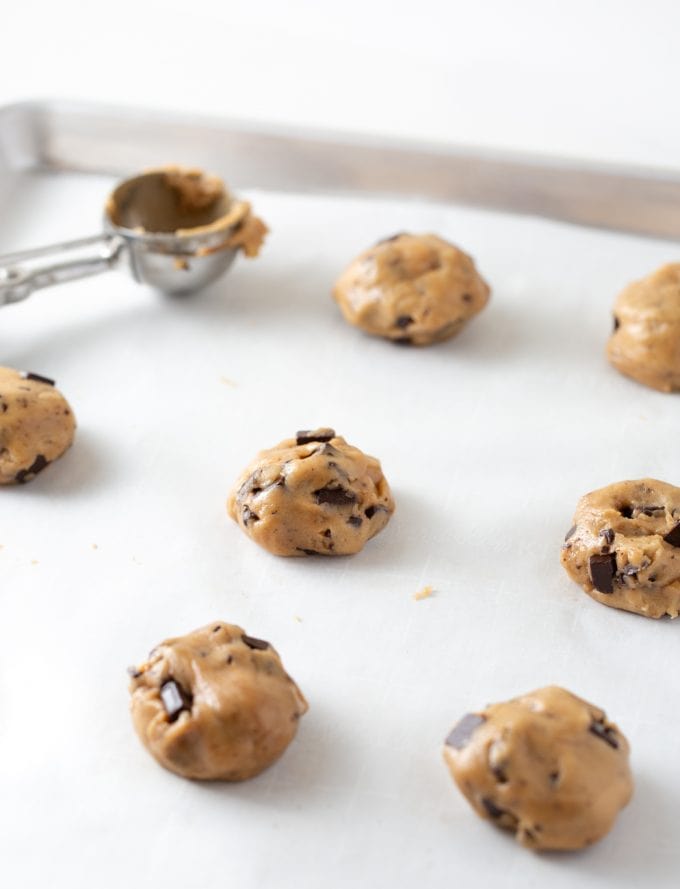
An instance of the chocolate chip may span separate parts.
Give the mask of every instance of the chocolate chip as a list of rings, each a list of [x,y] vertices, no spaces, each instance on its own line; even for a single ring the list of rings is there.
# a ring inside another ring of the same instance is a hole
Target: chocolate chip
[[[405,328],[414,323],[414,319],[409,315],[401,315],[396,319],[395,326],[401,328]]]
[[[379,245],[392,242],[403,236],[409,234],[405,232],[399,232],[391,236],[380,240],[376,242],[375,246],[379,246]]]
[[[680,520],[663,538],[664,541],[674,547],[680,547]]]
[[[382,511],[386,511],[385,507],[379,504],[377,505],[367,507],[364,511],[364,515],[370,520],[377,512]]]
[[[160,696],[170,722],[174,722],[178,717],[181,712],[185,710],[190,711],[192,703],[192,696],[182,688],[182,686],[173,679],[169,679],[160,687]]]
[[[134,679],[138,678],[143,674],[137,667],[133,666],[127,667],[127,672],[130,677]]]
[[[326,486],[313,492],[317,504],[328,504],[336,506],[345,506],[353,504],[356,500],[356,496],[353,492],[341,487]]]
[[[413,345],[413,340],[409,337],[399,337],[391,340],[392,343],[400,345]]]
[[[573,525],[568,531],[565,536],[564,538],[565,542],[569,540],[577,530],[577,525]]]
[[[610,545],[614,542],[615,534],[612,528],[607,528],[599,531],[599,536],[603,537],[606,543]]]
[[[663,506],[646,506],[641,508],[641,512],[645,515],[650,517],[660,512],[665,512],[665,511]]]
[[[351,516],[347,519],[347,523],[355,527],[359,527],[363,524],[363,519],[358,516]]]
[[[455,749],[463,749],[468,743],[476,729],[485,722],[485,717],[472,713],[468,713],[455,725],[445,740],[445,746],[451,747]]]
[[[4,403],[0,403],[0,410],[3,414],[4,413],[8,410],[8,406],[7,404],[3,402]]]
[[[327,442],[334,438],[336,434],[334,430],[330,428],[321,428],[314,430],[301,430],[296,433],[296,444],[301,445],[318,442]]]
[[[320,555],[320,553],[316,550],[299,547],[296,547],[296,550],[310,556]]]
[[[614,332],[618,330],[620,326],[620,322],[617,316],[613,315],[613,330]]]
[[[618,741],[616,737],[616,733],[613,728],[605,726],[602,721],[593,721],[589,727],[590,732],[603,740],[613,748],[618,749],[619,745]]]
[[[30,380],[43,383],[52,386],[56,385],[54,380],[50,378],[31,372],[21,372],[20,376],[23,379]]]
[[[215,625],[217,626],[213,627],[212,632],[217,632],[221,629],[221,625]]]
[[[484,797],[481,801],[484,808],[490,817],[494,819],[498,819],[505,814],[505,811],[496,806],[494,802],[490,798]]]
[[[331,529],[329,528],[330,529],[326,529],[322,532],[322,536],[326,538],[330,538],[332,535]]]
[[[491,767],[492,773],[498,782],[499,783],[507,783],[508,780],[507,775],[501,766],[496,765]]]
[[[256,522],[260,520],[258,515],[251,510],[248,506],[244,506],[242,512],[243,523],[247,525],[250,522]]]
[[[40,472],[49,465],[49,463],[44,456],[39,454],[33,463],[28,469],[19,471],[15,477],[16,482],[23,483]]]
[[[550,785],[553,787],[557,785],[560,776],[558,771],[553,771],[548,775]]]
[[[630,504],[626,504],[620,507],[619,506],[619,511],[622,516],[626,518],[632,518],[633,514],[633,509]]]
[[[462,293],[462,300],[469,303],[473,301],[473,297],[472,295],[468,293],[464,293],[463,295]]]
[[[251,637],[245,634],[241,636],[242,641],[249,647],[252,649],[261,650],[267,650],[270,646],[268,642],[257,638]]]
[[[227,656],[226,663],[227,665],[231,665],[232,664],[234,659],[232,655],[231,654]]]
[[[616,555],[612,553],[610,554],[595,554],[590,556],[589,563],[590,578],[596,590],[604,594],[613,594],[613,581],[616,571]]]

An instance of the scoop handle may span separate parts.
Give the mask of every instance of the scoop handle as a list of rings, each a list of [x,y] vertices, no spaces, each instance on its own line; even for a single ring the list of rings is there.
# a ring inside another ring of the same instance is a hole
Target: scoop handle
[[[102,233],[91,237],[56,244],[0,256],[0,307],[23,300],[36,290],[98,274],[114,268],[125,250],[125,240],[117,235]]]

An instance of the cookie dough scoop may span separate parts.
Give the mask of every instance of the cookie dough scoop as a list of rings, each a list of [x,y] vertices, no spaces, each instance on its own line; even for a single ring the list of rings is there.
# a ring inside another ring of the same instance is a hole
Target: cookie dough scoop
[[[386,526],[395,508],[391,492],[378,460],[350,445],[331,428],[298,431],[295,438],[287,439],[272,448],[262,451],[242,473],[229,496],[227,506],[229,514],[249,537],[269,552],[279,556],[347,555],[359,552],[367,542]]]
[[[249,258],[257,255],[267,230],[266,225],[251,212],[250,204],[233,198],[219,177],[194,169],[179,167],[167,167],[151,170],[121,182],[110,195],[105,205],[103,232],[92,237],[0,256],[0,306],[23,300],[35,290],[120,268],[128,272],[137,282],[147,284],[166,293],[189,293],[205,287],[227,271],[240,250]]]
[[[535,850],[576,850],[598,841],[610,831],[621,809],[627,805],[634,790],[629,764],[629,744],[620,729],[608,720],[604,711],[560,687],[550,686],[464,716],[454,727],[445,740],[444,759],[457,786],[480,817],[514,834],[519,844]]]
[[[27,483],[65,453],[73,441],[76,423],[72,409],[51,379],[31,372],[22,372],[6,367],[0,367],[0,486]]]
[[[138,736],[151,755],[165,768],[185,778],[209,780],[240,781],[257,775],[277,760],[295,737],[300,717],[309,709],[306,700],[283,666],[279,655],[270,643],[246,634],[241,627],[217,621],[183,636],[166,640],[152,650],[147,660],[138,666],[129,668],[132,720]]]

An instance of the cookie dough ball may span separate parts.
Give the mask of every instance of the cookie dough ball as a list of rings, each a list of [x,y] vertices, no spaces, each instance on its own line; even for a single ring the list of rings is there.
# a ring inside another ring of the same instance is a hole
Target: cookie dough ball
[[[607,351],[609,361],[620,372],[648,386],[664,392],[680,392],[680,263],[665,265],[642,280],[632,283],[619,295],[614,308],[614,331],[609,341]]]
[[[469,319],[483,309],[489,299],[490,289],[476,270],[473,260],[455,246],[432,234],[421,235],[399,234],[380,242],[357,257],[342,274],[336,283],[333,294],[346,320],[370,334],[384,337],[399,343],[426,345],[448,339],[458,333]]]
[[[615,483],[587,494],[580,500],[562,548],[561,561],[569,576],[592,597],[603,604],[655,618],[666,615],[677,617],[680,610],[680,488],[654,479]]]
[[[186,778],[237,781],[255,776],[279,758],[296,734],[299,718],[307,711],[307,704],[301,692],[284,669],[278,654],[268,642],[248,636],[240,627],[219,621],[180,637],[166,640],[154,649],[146,662],[130,670],[131,712],[134,726],[143,744],[162,766]]]
[[[619,812],[631,798],[633,786],[629,765],[629,745],[620,730],[607,720],[603,711],[558,686],[541,689],[507,702],[491,705],[479,712],[466,715],[453,729],[445,741],[444,756],[454,781],[478,814],[498,826],[514,832],[516,839],[524,846],[539,850],[575,850],[594,843],[609,832]]]
[[[327,555],[347,555],[359,552],[366,542],[385,527],[395,509],[389,486],[376,459],[351,446],[331,429],[324,428],[311,431],[299,431],[295,439],[284,440],[275,447],[261,452],[241,475],[228,499],[228,513],[253,540],[273,554],[284,556]]]
[[[63,455],[72,443],[76,425],[73,413],[67,401],[55,387],[54,381],[36,374],[20,372],[10,368],[0,367],[0,485],[28,482],[51,463]]]

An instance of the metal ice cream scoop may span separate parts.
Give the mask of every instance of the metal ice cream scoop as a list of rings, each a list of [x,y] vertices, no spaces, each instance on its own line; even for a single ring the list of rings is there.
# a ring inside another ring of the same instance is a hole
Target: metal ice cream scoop
[[[0,256],[0,306],[23,300],[35,290],[93,275],[116,268],[125,268],[136,281],[147,284],[167,293],[188,293],[200,289],[226,272],[240,248],[249,256],[256,255],[267,228],[259,219],[250,213],[250,204],[233,199],[219,178],[197,170],[169,167],[149,171],[121,182],[110,195],[105,206],[103,232],[95,236]]]

